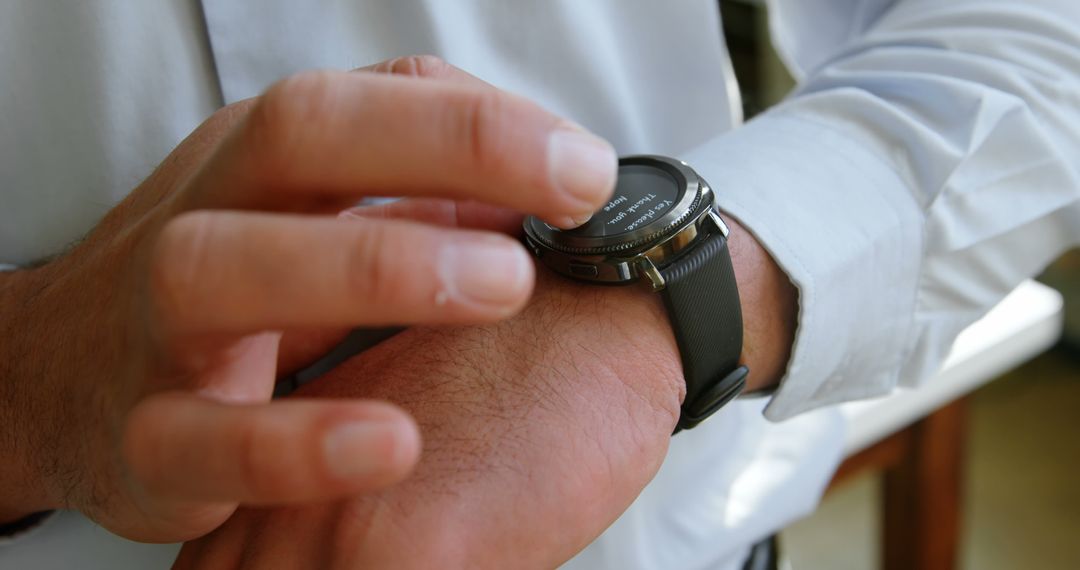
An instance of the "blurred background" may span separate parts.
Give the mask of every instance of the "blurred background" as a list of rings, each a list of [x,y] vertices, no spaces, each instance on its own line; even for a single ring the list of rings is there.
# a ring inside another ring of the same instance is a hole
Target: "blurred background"
[[[1080,250],[1066,253],[1038,279],[1064,296],[1064,334],[1056,346],[1027,363],[983,385],[965,398],[962,425],[963,443],[954,448],[959,460],[959,523],[956,567],[968,570],[1030,569],[1065,570],[1080,567],[1080,402]],[[816,513],[784,531],[781,548],[795,570],[856,570],[903,567],[895,562],[883,564],[885,484],[882,470],[862,464],[834,482]],[[742,91],[744,112],[747,119],[781,100],[795,86],[770,44],[767,13],[762,2],[751,0],[721,0],[726,35]]]

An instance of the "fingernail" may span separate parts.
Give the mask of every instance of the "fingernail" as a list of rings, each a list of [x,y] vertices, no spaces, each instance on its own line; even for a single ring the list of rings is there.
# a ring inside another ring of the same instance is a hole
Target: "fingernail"
[[[571,229],[579,227],[587,223],[592,217],[591,213],[586,215],[560,217],[548,223],[554,226],[563,229]]]
[[[384,470],[395,458],[398,435],[398,430],[393,422],[359,421],[343,424],[331,430],[324,438],[324,450],[327,466],[334,475],[344,479],[348,479],[370,475]]]
[[[575,217],[592,213],[603,201],[609,197],[614,187],[617,165],[617,158],[613,148],[606,141],[586,131],[567,126],[556,129],[550,134],[548,150],[548,168],[554,184],[582,208]]]
[[[447,244],[440,258],[440,276],[447,296],[455,296],[461,300],[490,305],[517,305],[527,292],[530,285],[532,263],[526,251],[519,245],[509,239],[493,237],[489,239],[467,241]]]

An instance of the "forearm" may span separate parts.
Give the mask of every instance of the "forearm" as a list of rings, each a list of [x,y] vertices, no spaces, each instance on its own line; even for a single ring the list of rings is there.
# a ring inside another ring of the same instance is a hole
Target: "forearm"
[[[32,299],[34,269],[0,273],[0,423],[4,426],[0,443],[0,504],[0,522],[16,520],[31,513],[54,507],[40,481],[40,473],[33,458],[36,453],[32,422],[28,421],[28,412],[32,412],[34,405],[25,398],[27,391],[18,389],[19,383],[38,382],[43,379],[28,377],[24,371],[29,359],[38,358],[32,337],[39,324],[27,321],[26,310]]]

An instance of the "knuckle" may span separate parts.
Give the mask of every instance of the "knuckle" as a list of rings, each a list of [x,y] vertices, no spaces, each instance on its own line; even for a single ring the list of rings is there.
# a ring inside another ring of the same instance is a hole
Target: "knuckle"
[[[156,429],[156,415],[147,411],[152,405],[143,402],[133,408],[126,419],[122,434],[121,449],[125,463],[131,467],[136,478],[144,485],[152,487],[161,479],[161,462],[153,444],[153,438],[160,431]]]
[[[388,230],[383,224],[371,223],[357,236],[352,245],[345,270],[345,290],[354,292],[370,304],[391,302],[398,286],[394,279],[393,256],[389,253],[391,242]]]
[[[205,212],[189,212],[178,216],[166,224],[159,235],[150,261],[150,280],[151,294],[158,308],[169,321],[182,314],[182,309],[192,305],[191,301],[196,292],[199,276],[204,274],[209,258],[209,243],[215,226],[213,216]]]
[[[254,498],[276,497],[289,490],[294,482],[287,471],[275,468],[278,464],[268,458],[268,451],[276,446],[287,434],[277,434],[268,422],[260,421],[250,421],[240,425],[238,436],[237,465],[239,482],[245,493]]]
[[[280,81],[271,87],[260,101],[263,117],[273,124],[284,126],[293,126],[321,116],[328,108],[332,108],[335,99],[338,73],[322,71],[299,73]]]
[[[223,132],[239,123],[243,118],[247,116],[256,105],[259,100],[255,98],[250,98],[231,103],[217,110],[206,119],[200,128],[217,133]]]
[[[481,171],[497,170],[504,166],[505,157],[502,151],[506,137],[504,129],[511,126],[508,118],[510,102],[509,96],[497,91],[470,94],[454,116],[450,127],[452,143],[465,150],[466,154],[465,160]]]
[[[436,78],[447,77],[453,70],[452,66],[437,56],[424,54],[400,57],[390,61],[388,65],[390,73],[417,77]]]
[[[251,113],[248,125],[249,142],[256,149],[266,154],[262,158],[275,161],[264,164],[285,164],[296,149],[301,148],[322,131],[321,126],[333,121],[333,115],[339,100],[338,73],[321,71],[297,74],[275,84],[259,99]]]
[[[259,98],[249,98],[231,103],[217,110],[211,117],[212,120],[219,122],[226,128],[230,128],[241,122],[243,118],[247,117],[259,102]]]
[[[239,482],[247,494],[254,497],[263,496],[266,490],[266,477],[259,452],[261,438],[258,424],[246,423],[240,428],[238,436],[237,451],[237,465]]]

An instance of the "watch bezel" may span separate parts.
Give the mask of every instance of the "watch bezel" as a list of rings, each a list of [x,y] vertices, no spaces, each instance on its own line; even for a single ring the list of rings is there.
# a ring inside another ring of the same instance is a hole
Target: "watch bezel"
[[[638,229],[614,235],[596,237],[577,235],[555,228],[532,216],[526,219],[524,229],[529,236],[550,248],[566,253],[584,255],[600,255],[636,249],[677,231],[688,222],[704,198],[702,190],[704,185],[700,178],[686,163],[666,157],[655,155],[634,155],[620,158],[619,165],[641,165],[660,169],[672,176],[680,187],[680,193],[674,205],[656,220]]]
[[[527,218],[524,224],[527,244],[544,264],[558,273],[577,280],[610,285],[623,285],[633,283],[644,277],[656,292],[664,288],[664,282],[658,270],[672,262],[684,251],[699,242],[700,236],[718,233],[727,236],[727,228],[714,209],[714,196],[709,185],[685,163],[665,157],[650,155],[640,155],[620,159],[620,164],[640,164],[659,165],[683,184],[682,193],[674,206],[659,219],[638,230],[600,238],[584,238],[573,236],[554,228],[534,217]],[[594,274],[583,274],[576,270],[585,267],[595,270]],[[583,247],[583,239],[592,247]]]

